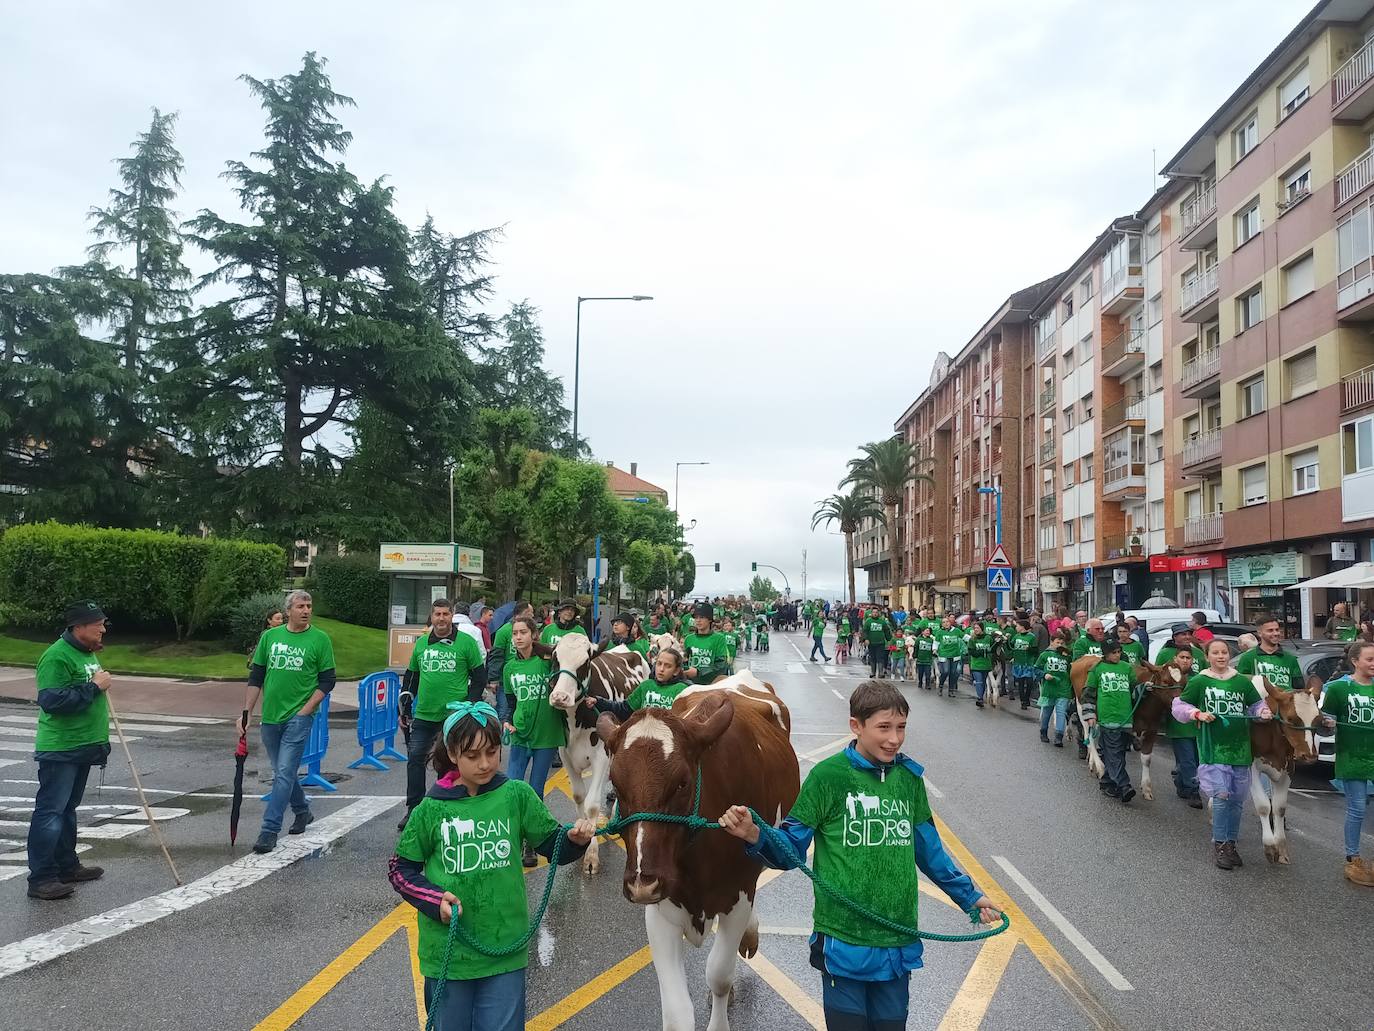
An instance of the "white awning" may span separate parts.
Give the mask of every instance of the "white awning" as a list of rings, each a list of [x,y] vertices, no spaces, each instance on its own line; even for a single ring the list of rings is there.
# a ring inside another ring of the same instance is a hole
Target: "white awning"
[[[1374,562],[1359,562],[1345,568],[1286,587],[1285,590],[1328,589],[1374,589]]]

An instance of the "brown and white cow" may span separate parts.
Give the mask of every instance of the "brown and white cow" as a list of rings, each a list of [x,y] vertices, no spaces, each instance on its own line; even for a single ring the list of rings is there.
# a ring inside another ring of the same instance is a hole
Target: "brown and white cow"
[[[551,649],[550,658],[555,667],[548,702],[568,714],[568,744],[561,751],[564,768],[568,776],[573,800],[581,815],[596,823],[600,821],[609,778],[610,758],[596,729],[596,713],[580,704],[587,697],[621,701],[651,674],[649,664],[642,654],[621,646],[606,650],[595,645],[583,634],[566,634]],[[585,873],[594,875],[599,869],[599,840],[593,837],[581,862]]]
[[[699,812],[713,819],[733,804],[747,804],[777,826],[795,801],[800,785],[798,762],[790,741],[790,712],[771,687],[748,670],[710,685],[693,687],[679,695],[671,710],[644,709],[618,727],[608,714],[601,717],[600,730],[613,757],[611,773],[621,814],[644,812],[689,814],[700,778]],[[645,906],[646,931],[659,983],[663,1031],[694,1031],[695,1015],[685,972],[686,942],[699,947],[712,920],[718,921],[705,972],[713,1001],[708,1031],[729,1030],[728,1005],[738,956],[752,957],[758,948],[758,923],[752,906],[762,865],[746,856],[742,841],[715,829],[692,833],[682,825],[638,822],[625,830],[626,863],[623,890],[628,900]]]
[[[1323,684],[1315,677],[1305,690],[1287,691],[1274,686],[1263,676],[1256,674],[1251,677],[1255,687],[1275,717],[1272,721],[1251,722],[1251,743],[1254,760],[1250,787],[1252,800],[1261,821],[1261,829],[1266,858],[1270,863],[1289,864],[1286,830],[1286,814],[1288,795],[1294,770],[1298,762],[1310,762],[1316,759],[1317,749],[1312,729],[1320,717],[1318,702]],[[1272,782],[1272,797],[1266,793],[1260,777],[1261,772]]]
[[[1132,729],[1141,750],[1142,771],[1141,794],[1147,801],[1154,798],[1151,778],[1150,763],[1161,716],[1183,685],[1184,676],[1173,662],[1160,667],[1144,661],[1136,666],[1136,684],[1145,685],[1145,693],[1134,712]],[[1089,672],[1102,660],[1100,656],[1086,655],[1074,661],[1070,668],[1070,677],[1081,726],[1082,716],[1081,701]],[[1095,748],[1088,748],[1089,771],[1099,778],[1106,772],[1101,757]],[[1172,689],[1173,695],[1165,700]]]

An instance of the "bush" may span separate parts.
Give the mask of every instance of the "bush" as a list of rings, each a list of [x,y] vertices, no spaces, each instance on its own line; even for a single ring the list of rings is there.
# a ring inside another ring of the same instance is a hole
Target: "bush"
[[[312,566],[309,590],[313,592],[316,609],[323,615],[348,623],[385,629],[387,625],[389,594],[388,574],[380,572],[378,556],[374,555],[318,556]]]
[[[124,626],[174,629],[179,638],[202,626],[222,624],[221,612],[237,598],[278,588],[285,571],[285,555],[278,546],[212,538],[189,537],[156,531],[100,529],[51,523],[16,526],[0,536],[0,597],[6,602],[4,615],[17,622],[49,630],[58,625],[64,608],[76,599],[95,598],[111,618]]]
[[[247,654],[255,645],[265,625],[268,614],[276,610],[283,610],[285,594],[281,592],[265,593],[252,594],[235,602],[225,610],[225,621],[227,637],[232,649]]]

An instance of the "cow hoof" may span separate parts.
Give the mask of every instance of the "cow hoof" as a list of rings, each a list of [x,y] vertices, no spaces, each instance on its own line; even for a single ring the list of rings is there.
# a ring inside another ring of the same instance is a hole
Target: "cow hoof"
[[[1143,786],[1141,790],[1141,795],[1144,800],[1150,801],[1154,801],[1154,795],[1151,787],[1147,786]]]
[[[1291,865],[1291,861],[1287,850],[1286,845],[1278,847],[1278,857],[1277,862],[1281,865]]]
[[[756,927],[752,927],[746,931],[741,939],[738,949],[739,955],[746,960],[754,957],[758,950],[759,940],[758,932]]]
[[[1280,855],[1277,846],[1273,845],[1265,845],[1264,850],[1266,859],[1270,864],[1280,862]]]
[[[593,853],[589,853],[584,856],[582,864],[583,873],[589,876],[593,876],[597,874],[599,870],[599,856]]]

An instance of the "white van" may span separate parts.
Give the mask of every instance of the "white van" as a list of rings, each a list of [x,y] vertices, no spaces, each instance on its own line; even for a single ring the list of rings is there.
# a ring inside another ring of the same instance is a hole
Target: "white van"
[[[1223,622],[1222,617],[1216,610],[1201,608],[1143,608],[1123,611],[1125,616],[1133,616],[1143,625],[1151,636],[1158,630],[1168,627],[1175,623],[1189,623],[1194,612],[1203,612],[1209,622]],[[1114,610],[1101,616],[1105,628],[1110,632],[1116,623],[1116,612]]]

